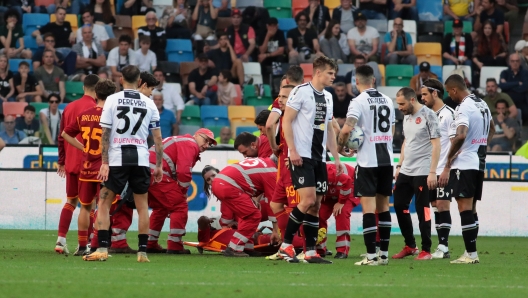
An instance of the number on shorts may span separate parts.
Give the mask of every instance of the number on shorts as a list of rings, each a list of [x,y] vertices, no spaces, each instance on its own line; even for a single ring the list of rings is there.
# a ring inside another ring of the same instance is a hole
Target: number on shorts
[[[125,123],[123,128],[117,128],[116,131],[119,134],[123,134],[127,132],[130,127],[130,117],[129,119],[128,114],[130,111],[130,107],[126,106],[118,106],[117,108],[118,112],[117,117],[118,119],[122,119],[126,122]],[[140,114],[140,116],[133,128],[131,132],[131,135],[135,135],[141,126],[143,120],[147,113],[147,109],[135,107],[132,110],[133,114]]]
[[[438,187],[437,190],[437,198],[443,198],[445,194],[444,188],[442,188]]]
[[[317,182],[316,192],[323,193],[327,191],[327,182],[325,181],[323,182]]]
[[[373,126],[373,132],[376,133],[378,128],[380,132],[384,133],[389,131],[390,127],[390,108],[384,105],[382,105],[378,107],[375,105],[371,105],[369,109],[374,111]],[[383,123],[385,123],[385,127],[384,128]]]

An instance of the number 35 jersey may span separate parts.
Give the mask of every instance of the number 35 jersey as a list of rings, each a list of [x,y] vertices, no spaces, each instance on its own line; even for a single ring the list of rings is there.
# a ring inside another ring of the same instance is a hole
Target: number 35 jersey
[[[109,144],[109,166],[149,166],[149,155],[147,141],[149,130],[159,129],[160,125],[160,117],[157,108],[152,100],[135,90],[126,89],[110,96],[106,100],[101,117],[100,123],[101,127],[111,129]]]
[[[370,167],[393,166],[393,137],[392,128],[395,122],[394,108],[392,99],[372,88],[364,91],[359,95],[350,103],[346,118],[354,118],[358,120],[357,125],[362,128],[364,135],[364,140],[362,146],[358,149],[357,158],[358,166],[372,168]]]

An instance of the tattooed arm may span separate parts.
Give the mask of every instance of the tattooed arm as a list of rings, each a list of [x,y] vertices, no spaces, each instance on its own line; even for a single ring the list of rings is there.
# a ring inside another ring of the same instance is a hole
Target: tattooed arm
[[[350,136],[350,133],[357,123],[358,119],[357,119],[353,117],[348,117],[339,134],[337,142],[338,146],[338,152],[342,154],[344,147],[346,147],[347,142]]]
[[[157,128],[159,129],[152,129],[151,131],[154,139],[156,156],[156,167],[154,171],[155,182],[160,182],[162,178],[163,174],[162,169],[163,147],[161,131],[161,129]]]
[[[102,151],[101,156],[102,154],[102,160],[103,164],[108,164],[109,162],[109,157],[108,153],[109,149],[109,142],[111,133],[111,129],[102,127],[102,139],[101,143],[102,147]]]

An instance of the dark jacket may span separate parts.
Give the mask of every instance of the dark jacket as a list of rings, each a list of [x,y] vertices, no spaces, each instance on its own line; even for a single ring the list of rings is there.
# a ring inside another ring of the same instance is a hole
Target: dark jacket
[[[507,82],[499,82],[499,86],[502,90],[504,92],[510,96],[514,102],[517,108],[521,109],[523,111],[522,115],[523,119],[528,119],[528,70],[526,70],[521,67],[516,75],[514,73],[510,68],[502,71],[500,77],[501,81],[503,79]],[[518,84],[522,81],[522,85]]]
[[[336,8],[335,8],[332,13],[332,20],[334,20],[338,22],[341,22],[342,7],[340,6]],[[358,9],[357,8],[353,6],[351,7],[352,11],[353,12],[354,12]],[[346,31],[345,34],[347,33]]]
[[[452,33],[449,33],[445,35],[442,45],[442,53],[446,53],[446,52],[456,57],[458,57],[457,52],[458,54],[458,49],[455,49],[455,53],[451,53],[451,44],[453,37],[454,37]],[[467,33],[463,33],[463,35],[465,39],[465,50],[464,52],[466,57],[470,60],[472,59],[472,55],[474,50],[473,47],[474,47],[473,42],[471,35]]]
[[[238,31],[235,32],[234,26],[232,25],[227,28],[226,31],[227,34],[230,42],[233,47],[235,46],[235,34],[238,34],[246,50],[249,48],[249,41],[248,34],[250,26],[247,25],[243,23],[241,23]]]

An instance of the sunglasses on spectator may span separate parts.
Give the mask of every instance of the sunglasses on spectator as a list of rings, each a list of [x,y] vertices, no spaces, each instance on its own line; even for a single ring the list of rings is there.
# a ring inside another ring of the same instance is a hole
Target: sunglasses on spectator
[[[9,125],[14,124],[16,123],[13,121],[9,121],[11,122],[4,122],[4,124],[11,124]]]

